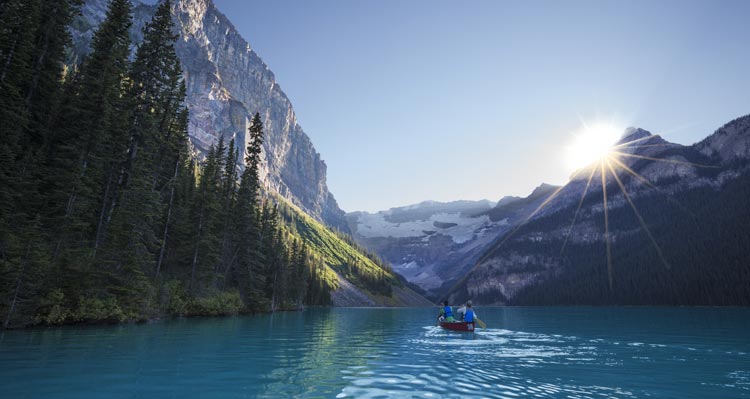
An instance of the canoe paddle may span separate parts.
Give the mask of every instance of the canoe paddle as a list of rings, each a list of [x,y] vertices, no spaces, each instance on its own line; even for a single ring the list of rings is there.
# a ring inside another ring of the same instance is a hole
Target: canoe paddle
[[[482,328],[484,329],[488,327],[487,326],[481,319],[477,318],[475,318],[476,323]]]

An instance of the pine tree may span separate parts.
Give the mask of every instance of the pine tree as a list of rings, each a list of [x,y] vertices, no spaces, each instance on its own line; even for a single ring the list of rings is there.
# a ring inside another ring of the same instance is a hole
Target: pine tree
[[[237,163],[238,155],[234,138],[230,142],[227,151],[222,179],[221,206],[219,214],[219,218],[221,224],[218,228],[221,238],[221,250],[219,260],[216,267],[216,273],[223,279],[221,287],[225,287],[232,265],[236,261],[237,243],[236,237],[232,228],[232,219],[235,213],[237,189]]]
[[[40,159],[40,150],[49,134],[51,110],[56,108],[62,88],[62,60],[69,37],[67,27],[79,5],[79,1],[28,1],[8,0],[0,4],[0,99],[0,309],[9,312],[5,322],[10,323],[20,303],[29,299],[25,313],[33,313],[38,294],[32,287],[45,288],[38,286],[46,280],[50,260],[44,255],[47,251],[47,238],[40,212],[43,208],[40,178],[46,171]]]
[[[28,113],[28,124],[25,130],[25,150],[32,151],[41,148],[48,133],[50,110],[54,108],[59,98],[63,73],[63,63],[66,49],[70,42],[68,27],[74,16],[79,12],[81,0],[48,0],[39,2],[36,27],[29,67],[28,78],[23,85],[23,101]]]
[[[176,128],[175,136],[177,141],[177,146],[174,157],[174,170],[172,178],[168,183],[169,193],[166,208],[166,213],[161,240],[161,248],[160,248],[156,266],[155,277],[158,278],[162,267],[166,251],[170,243],[169,236],[169,230],[174,221],[172,214],[178,212],[174,209],[179,207],[179,203],[175,204],[176,200],[177,191],[180,186],[180,177],[189,174],[193,174],[192,166],[185,162],[190,156],[187,144],[188,140],[188,112],[186,108],[180,113]]]
[[[14,243],[18,248],[10,253],[16,257],[0,262],[0,295],[8,299],[7,303],[0,303],[0,314],[5,316],[2,322],[3,328],[15,324],[33,323],[32,316],[36,314],[40,298],[47,289],[49,281],[48,269],[49,261],[45,247],[39,245],[44,236],[39,218],[29,223],[18,232],[17,239]]]
[[[144,38],[137,50],[130,74],[132,81],[130,95],[134,100],[134,109],[130,132],[130,141],[127,158],[120,181],[121,185],[127,186],[132,178],[138,177],[151,180],[152,186],[156,187],[154,180],[158,180],[158,172],[162,166],[160,156],[169,141],[167,129],[171,121],[175,121],[184,98],[185,93],[181,78],[181,67],[175,51],[174,43],[178,36],[172,33],[174,28],[171,15],[171,0],[165,0],[158,7],[153,18],[143,29]],[[144,164],[146,171],[139,170],[138,162]],[[147,174],[147,176],[138,176],[138,172]]]
[[[300,255],[301,249],[298,240],[293,238],[289,247],[287,271],[288,297],[291,307],[298,309],[301,307],[300,288],[300,282],[304,277],[301,271],[303,269],[300,264]]]
[[[81,250],[97,249],[103,237],[103,224],[106,219],[109,204],[115,193],[116,174],[128,141],[129,103],[126,90],[130,48],[131,5],[129,0],[113,0],[110,4],[106,18],[94,35],[91,54],[85,58],[78,74],[68,85],[68,95],[55,124],[55,130],[47,144],[47,167],[49,171],[45,186],[49,188],[47,209],[50,214],[51,224],[58,228],[54,256],[67,249],[74,251],[69,255],[76,258],[82,255]],[[73,241],[64,244],[62,240]]]
[[[24,101],[24,87],[30,78],[34,38],[38,25],[39,1],[13,0],[4,2],[0,6],[0,260],[4,258],[4,253],[7,249],[10,238],[9,225],[18,225],[18,220],[10,221],[19,193],[18,159],[22,151],[22,135],[28,123],[28,111]]]
[[[194,239],[194,225],[191,215],[196,193],[196,167],[194,159],[186,152],[185,156],[184,171],[178,172],[177,182],[173,207],[173,227],[170,227],[168,236],[165,256],[166,260],[164,267],[171,277],[179,279],[189,276],[191,263],[194,249],[193,245]]]
[[[220,204],[221,172],[221,162],[222,154],[218,154],[219,148],[212,145],[209,150],[206,160],[200,174],[200,178],[197,189],[191,217],[194,221],[194,238],[193,246],[194,250],[191,265],[190,281],[188,288],[194,292],[200,291],[199,283],[206,284],[213,276],[211,275],[218,260],[220,250],[216,232],[214,228],[217,223]],[[223,143],[219,142],[220,147],[224,148]]]
[[[236,223],[235,230],[239,239],[240,250],[238,254],[238,271],[239,285],[248,306],[259,309],[263,296],[264,277],[260,272],[262,265],[260,246],[260,214],[257,202],[260,188],[259,173],[260,156],[262,152],[263,134],[263,124],[257,112],[252,119],[249,130],[250,138],[246,151],[245,168],[241,177],[237,196],[236,217]]]
[[[260,265],[255,272],[256,276],[261,277],[260,281],[264,299],[270,299],[271,311],[276,310],[277,293],[278,272],[280,268],[280,251],[277,234],[278,234],[278,214],[274,205],[269,201],[265,201],[262,208],[260,235],[259,239],[260,245]]]
[[[162,246],[163,228],[171,190],[162,190],[173,175],[174,167],[181,146],[187,145],[181,137],[184,123],[180,123],[185,92],[180,64],[175,51],[174,43],[177,37],[173,32],[173,24],[171,14],[171,2],[167,0],[160,4],[152,20],[144,28],[144,39],[138,49],[129,75],[131,83],[128,95],[133,101],[127,152],[116,179],[118,194],[109,202],[106,226],[106,250],[102,257],[103,267],[114,271],[119,276],[127,277],[117,282],[113,288],[119,291],[118,297],[138,296],[143,299],[130,304],[129,308],[138,311],[149,306],[149,294],[144,292],[148,287],[146,275],[154,275]]]
[[[45,188],[41,183],[47,171],[44,166],[42,150],[49,139],[52,119],[60,105],[63,87],[64,61],[66,49],[70,43],[69,24],[79,11],[81,0],[51,0],[39,2],[37,24],[34,38],[27,80],[23,82],[22,89],[24,113],[27,122],[24,127],[20,151],[18,155],[19,167],[22,172],[20,182],[23,186],[19,188],[23,195],[23,199],[16,208],[17,212],[21,212],[33,219],[44,206],[43,197],[39,191]]]

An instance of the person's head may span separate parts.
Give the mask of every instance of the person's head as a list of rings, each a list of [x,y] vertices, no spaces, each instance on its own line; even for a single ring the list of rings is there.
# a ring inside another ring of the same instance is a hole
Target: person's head
[[[471,301],[467,301],[466,306],[470,308],[471,306],[472,308],[472,303]]]
[[[444,307],[445,306],[448,306],[448,302],[449,303],[447,300],[443,302]]]

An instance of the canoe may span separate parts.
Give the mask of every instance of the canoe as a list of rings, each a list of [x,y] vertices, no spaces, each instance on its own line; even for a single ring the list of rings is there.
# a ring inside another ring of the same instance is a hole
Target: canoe
[[[454,331],[473,332],[475,328],[475,322],[440,322],[440,326],[445,329]]]

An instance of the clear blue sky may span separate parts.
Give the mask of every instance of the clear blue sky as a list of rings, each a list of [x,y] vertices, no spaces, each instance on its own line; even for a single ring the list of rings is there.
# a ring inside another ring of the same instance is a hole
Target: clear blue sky
[[[214,0],[274,72],[281,87],[291,99],[299,121],[328,165],[328,184],[343,209],[371,211],[428,200],[489,199],[494,201],[505,195],[525,195],[542,182],[564,184],[571,171],[562,153],[583,120],[615,120],[619,125],[642,127],[677,143],[692,144],[735,117],[750,113],[750,1],[481,1],[463,2],[435,0],[276,0],[270,1]]]

